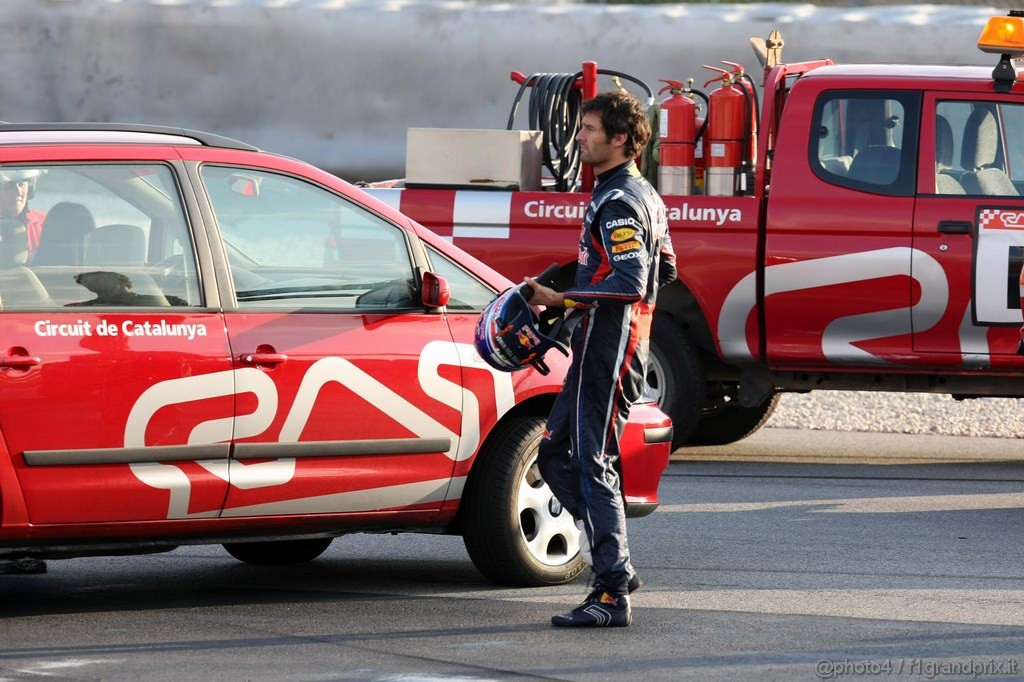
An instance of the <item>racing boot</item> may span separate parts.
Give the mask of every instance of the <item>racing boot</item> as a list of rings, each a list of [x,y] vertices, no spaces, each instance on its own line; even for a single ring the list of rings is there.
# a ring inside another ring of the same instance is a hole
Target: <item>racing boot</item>
[[[598,587],[587,596],[583,603],[568,613],[552,617],[551,621],[553,626],[560,627],[625,627],[631,625],[631,609],[628,595],[613,595],[602,588]]]

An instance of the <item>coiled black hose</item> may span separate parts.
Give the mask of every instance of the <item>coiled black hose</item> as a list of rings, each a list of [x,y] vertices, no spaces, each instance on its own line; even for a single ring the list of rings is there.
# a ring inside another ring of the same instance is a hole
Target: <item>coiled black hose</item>
[[[534,74],[525,79],[515,97],[506,128],[512,130],[521,99],[527,88],[532,88],[530,92],[528,129],[542,131],[542,161],[554,180],[556,191],[565,192],[578,189],[582,167],[579,146],[575,140],[580,128],[580,106],[582,102],[582,91],[572,86],[582,75],[582,71],[574,74],[544,73]],[[645,90],[650,101],[653,101],[653,91],[646,83],[630,75],[615,71],[598,69],[598,74],[627,79]]]

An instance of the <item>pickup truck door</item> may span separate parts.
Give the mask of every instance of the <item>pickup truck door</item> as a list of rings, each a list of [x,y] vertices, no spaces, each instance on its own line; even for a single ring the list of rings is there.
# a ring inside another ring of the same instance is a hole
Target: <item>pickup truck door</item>
[[[911,267],[911,227],[913,223],[919,95],[908,91],[828,90],[800,98],[791,95],[778,142],[768,204],[765,250],[764,299],[765,333],[768,361],[777,366],[884,365],[911,361],[911,301],[915,287]],[[816,87],[811,79],[794,87]]]
[[[915,267],[919,261],[939,262],[949,292],[944,306],[914,308],[914,351],[928,355],[929,362],[958,367],[979,367],[1020,362],[1016,352],[1021,322],[1019,279],[1024,251],[1024,138],[1024,104],[1004,96],[936,92],[925,97],[914,241]]]
[[[371,212],[355,200],[296,176],[260,169],[205,165],[197,169],[223,241],[234,305],[226,305],[225,318],[237,373],[244,388],[239,395],[224,517],[351,513],[392,520],[397,515],[420,522],[436,517],[446,498],[459,449],[462,377],[445,314],[423,308],[416,285],[416,266],[424,260],[415,234]]]

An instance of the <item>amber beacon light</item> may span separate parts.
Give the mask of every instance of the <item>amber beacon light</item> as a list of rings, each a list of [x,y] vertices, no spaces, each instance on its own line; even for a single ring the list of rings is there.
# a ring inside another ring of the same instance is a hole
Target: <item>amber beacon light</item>
[[[1001,55],[1000,60],[992,73],[996,92],[1010,92],[1016,79],[1017,74],[1012,60],[1024,57],[1024,10],[1011,10],[1007,16],[990,17],[976,43],[983,52]]]
[[[1024,12],[1018,11],[1012,11],[1009,16],[993,17],[989,19],[978,40],[978,48],[987,53],[1017,55],[1024,54]]]

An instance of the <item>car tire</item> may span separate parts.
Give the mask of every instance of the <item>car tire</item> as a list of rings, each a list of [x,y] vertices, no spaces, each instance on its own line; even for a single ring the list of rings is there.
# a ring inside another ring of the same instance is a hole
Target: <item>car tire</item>
[[[572,580],[587,567],[579,552],[579,534],[571,514],[560,505],[539,473],[536,462],[539,445],[545,426],[545,420],[535,417],[525,417],[509,421],[494,432],[477,457],[469,488],[463,500],[463,539],[472,561],[483,575],[496,583],[517,586],[542,586],[563,584]]]
[[[673,450],[689,442],[700,421],[704,407],[706,392],[704,369],[697,349],[684,332],[670,316],[656,313],[652,331],[647,369],[647,393],[673,421]]]
[[[769,419],[779,401],[780,395],[774,394],[756,406],[744,407],[735,402],[728,403],[705,415],[701,420],[689,441],[690,445],[724,445],[738,441],[751,435],[763,426]]]
[[[314,560],[324,552],[332,542],[332,538],[315,538],[311,539],[253,542],[227,543],[222,546],[233,557],[246,563],[261,565],[283,565],[303,563]]]

